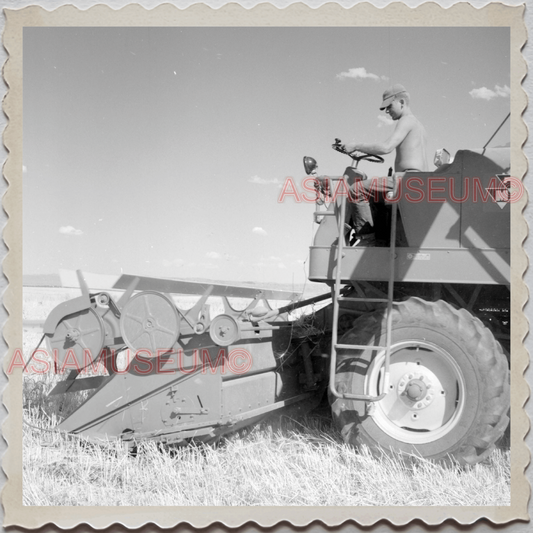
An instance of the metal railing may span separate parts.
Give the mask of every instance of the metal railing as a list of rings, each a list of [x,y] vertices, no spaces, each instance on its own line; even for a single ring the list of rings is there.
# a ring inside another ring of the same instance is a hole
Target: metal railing
[[[394,289],[395,267],[395,256],[398,206],[396,201],[392,203],[390,242],[389,254],[390,263],[387,298],[356,298],[341,296],[340,294],[342,279],[342,260],[344,256],[344,251],[346,203],[346,196],[342,195],[340,202],[340,212],[338,220],[338,230],[337,253],[335,265],[335,278],[333,304],[333,314],[332,337],[330,365],[329,391],[337,398],[352,400],[361,400],[371,402],[376,402],[384,398],[388,391],[390,379],[390,357],[392,338],[392,310]],[[382,392],[376,396],[365,394],[340,393],[336,388],[335,383],[337,360],[337,350],[360,350],[363,349],[374,349],[385,350],[384,375]],[[378,302],[387,303],[386,318],[386,346],[345,344],[338,343],[338,322],[341,303],[349,301],[368,302]],[[369,249],[366,253],[373,253]]]

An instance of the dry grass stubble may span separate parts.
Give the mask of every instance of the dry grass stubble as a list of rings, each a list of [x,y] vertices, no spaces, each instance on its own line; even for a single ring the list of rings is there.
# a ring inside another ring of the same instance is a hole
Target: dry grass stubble
[[[509,453],[498,450],[484,463],[471,467],[443,467],[421,459],[408,464],[398,457],[373,457],[367,449],[357,451],[341,442],[327,419],[320,417],[307,417],[300,422],[286,417],[278,418],[225,438],[216,446],[192,446],[174,449],[162,448],[153,443],[141,444],[136,456],[132,456],[118,443],[95,445],[80,438],[36,430],[28,426],[24,427],[24,504],[29,505],[174,505],[179,506],[202,505],[307,505],[322,506],[343,505],[356,506],[379,505],[510,505]]]

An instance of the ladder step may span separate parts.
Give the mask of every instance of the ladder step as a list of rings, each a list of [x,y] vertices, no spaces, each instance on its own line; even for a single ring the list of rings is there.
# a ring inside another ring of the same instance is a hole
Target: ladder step
[[[367,345],[345,344],[335,344],[334,347],[336,350],[341,349],[352,349],[356,350],[361,349],[368,349],[366,348],[375,349],[386,349],[386,346]]]
[[[357,298],[345,296],[340,296],[342,273],[342,259],[344,254],[338,253],[335,262],[336,274],[335,278],[333,304],[332,344],[331,353],[331,362],[334,368],[337,360],[338,350],[352,351],[352,354],[348,354],[344,357],[355,359],[357,357],[356,350],[376,350],[385,351],[385,362],[384,389],[389,387],[392,332],[392,315],[391,311],[394,298],[394,287],[396,258],[395,249],[397,226],[397,204],[393,202],[391,217],[391,234],[389,274],[387,298]],[[387,303],[386,346],[346,344],[337,343],[339,311],[341,307],[341,303],[350,301],[357,302],[374,302]],[[338,398],[362,400],[367,401],[379,401],[388,391],[384,390],[379,396],[372,397],[365,395],[352,395],[345,393],[341,393],[336,389],[335,380],[335,374],[331,373],[329,377],[329,390]],[[343,222],[346,209],[346,200],[342,196],[340,207],[340,215],[338,223],[338,236],[337,245],[339,253],[343,250],[344,236],[345,232]]]
[[[337,214],[333,211],[315,211],[314,213],[315,217],[318,216],[333,216]]]
[[[388,303],[388,299],[386,298],[376,298],[356,297],[340,297],[336,300],[339,302],[343,301],[364,302],[375,302]]]

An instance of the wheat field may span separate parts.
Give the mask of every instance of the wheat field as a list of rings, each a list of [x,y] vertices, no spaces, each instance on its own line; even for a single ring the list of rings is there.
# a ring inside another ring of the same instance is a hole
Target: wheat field
[[[223,438],[215,445],[194,445],[178,448],[161,447],[154,443],[142,443],[134,455],[116,441],[95,445],[80,437],[63,434],[53,430],[56,420],[46,412],[46,394],[58,378],[52,375],[36,376],[24,375],[23,476],[23,500],[25,505],[40,506],[130,506],[172,505],[177,506],[248,506],[252,505],[297,506],[502,506],[510,505],[510,451],[506,448],[498,449],[485,461],[472,467],[441,466],[419,458],[406,459],[396,456],[372,456],[367,449],[356,450],[345,444],[332,424],[326,407],[296,419],[288,413],[274,414],[259,424]],[[29,290],[24,292],[24,320],[42,320],[58,302],[74,296],[67,291],[41,291]],[[26,359],[42,334],[38,328],[31,327],[24,329],[24,352]]]
[[[141,444],[134,457],[119,443],[94,445],[79,437],[71,437],[51,431],[42,431],[29,426],[24,426],[23,469],[24,504],[37,506],[56,505],[139,505],[213,506],[242,505],[356,506],[457,506],[510,505],[509,452],[498,450],[486,461],[473,467],[444,467],[422,459],[406,461],[400,457],[374,457],[365,449],[357,451],[341,442],[329,419],[317,415],[298,420],[278,415],[246,431],[242,430],[222,440],[216,445],[191,446],[173,449],[160,447],[153,443]],[[33,426],[44,423],[41,417],[25,412]]]

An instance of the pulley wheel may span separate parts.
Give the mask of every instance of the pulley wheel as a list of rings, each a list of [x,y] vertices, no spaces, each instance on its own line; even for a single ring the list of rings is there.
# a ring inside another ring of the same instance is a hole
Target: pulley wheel
[[[98,307],[103,308],[107,308],[111,299],[108,293],[102,292],[103,293],[99,293],[96,297],[96,303]]]
[[[120,320],[120,329],[124,341],[131,350],[137,352],[141,350],[150,352],[144,355],[156,356],[171,349],[179,337],[180,327],[180,320],[178,312],[172,300],[163,294],[153,291],[145,291],[132,296],[123,307]]]
[[[92,307],[66,316],[59,322],[52,336],[47,336],[46,341],[50,352],[56,361],[59,369],[66,368],[71,370],[83,368],[96,359],[100,354],[105,342],[105,327],[101,318]]]
[[[215,317],[211,322],[209,333],[211,338],[214,343],[220,346],[228,346],[237,341],[240,337],[240,329],[239,322],[230,315],[222,314]]]

